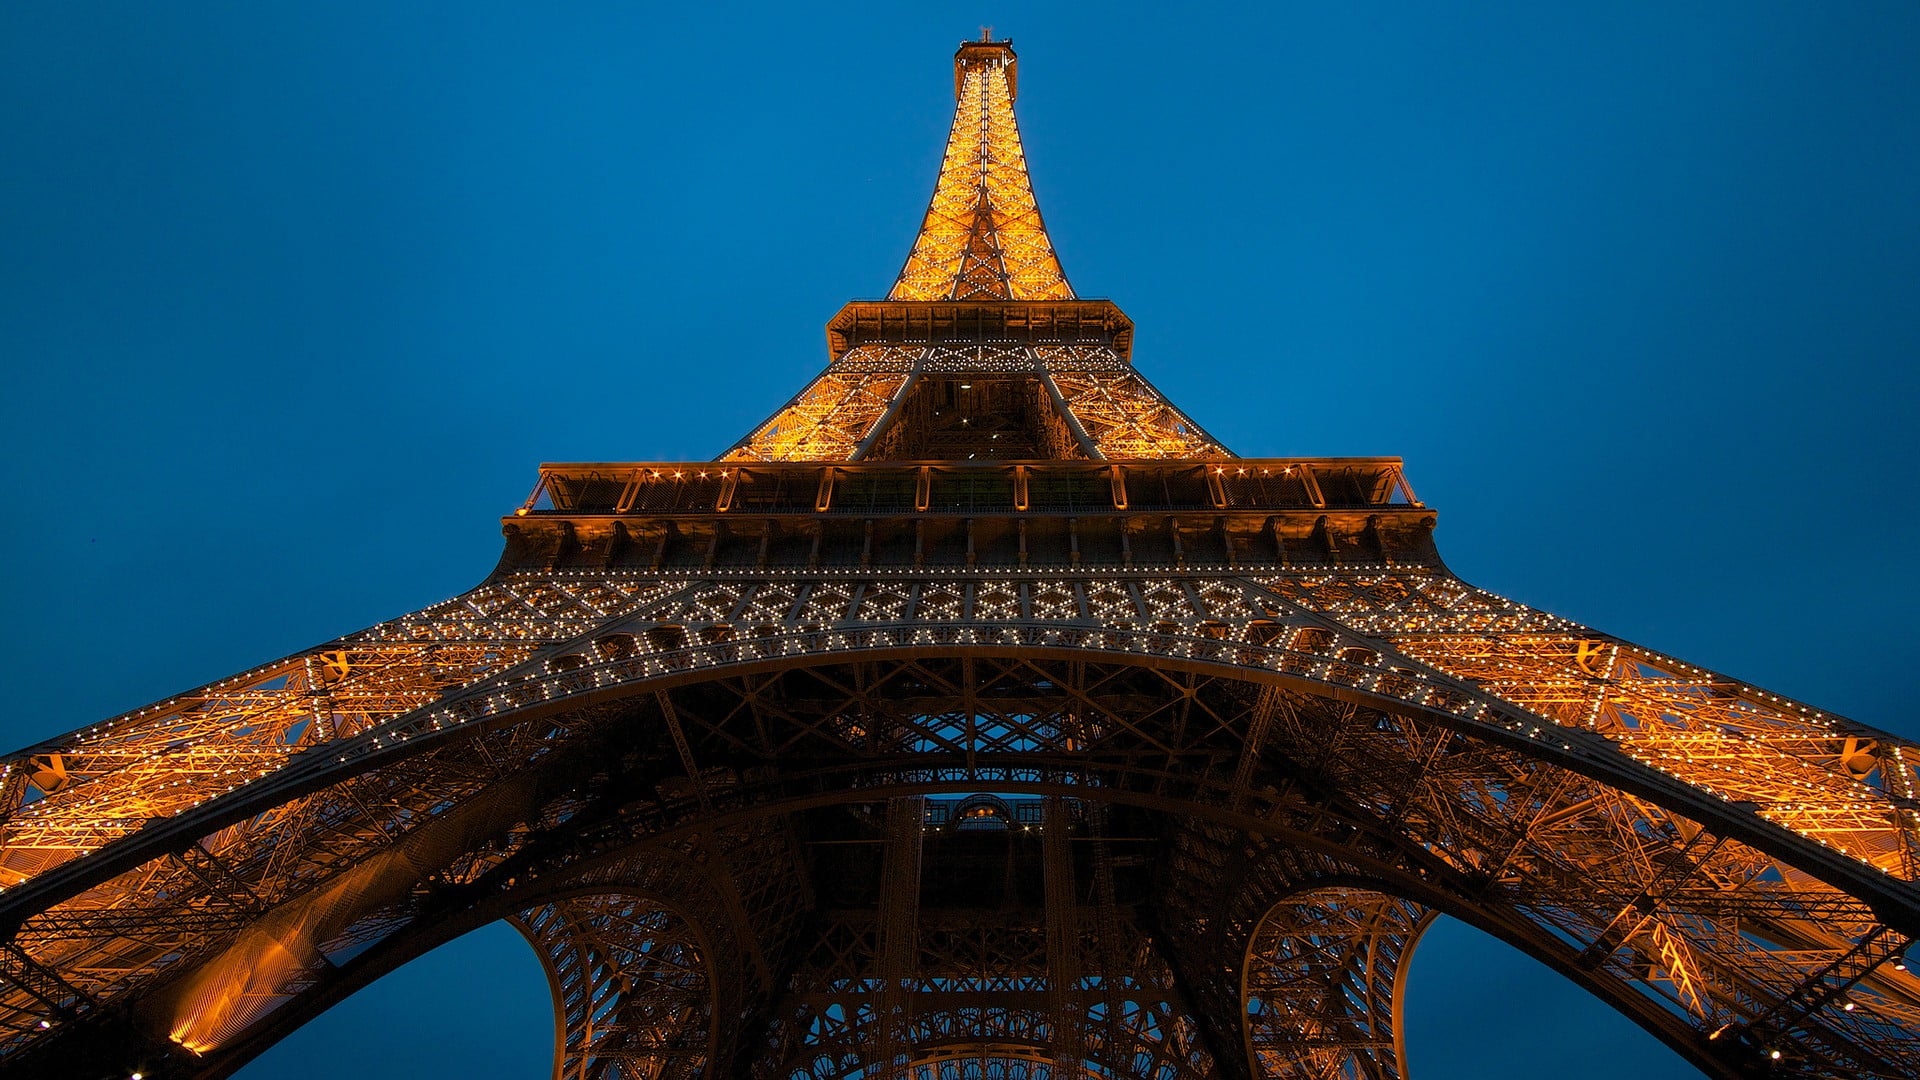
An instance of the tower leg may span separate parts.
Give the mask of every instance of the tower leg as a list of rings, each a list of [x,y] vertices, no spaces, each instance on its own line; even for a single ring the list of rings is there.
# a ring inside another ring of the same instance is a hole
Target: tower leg
[[[684,919],[643,898],[617,893],[563,899],[525,913],[515,921],[542,957],[554,993],[557,1032],[554,1075],[557,1080],[690,1080],[703,1075],[712,1056],[714,992],[704,949]]]
[[[1429,908],[1364,888],[1325,886],[1292,894],[1273,905],[1254,932],[1246,961],[1244,1002],[1249,1056],[1255,1076],[1276,1080],[1398,1080],[1406,1074],[1400,1019],[1401,985],[1398,979],[1413,944],[1432,918]]]

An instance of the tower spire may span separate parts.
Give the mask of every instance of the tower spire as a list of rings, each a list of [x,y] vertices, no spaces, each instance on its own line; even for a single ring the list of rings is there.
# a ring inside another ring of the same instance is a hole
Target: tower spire
[[[994,41],[984,27],[981,40],[964,42],[954,56],[956,109],[938,182],[915,242],[888,300],[1057,300],[1074,298],[1042,220],[1032,189],[1012,104],[1017,94],[1017,59],[1010,40]]]
[[[827,324],[831,363],[805,389],[722,455],[723,460],[816,461],[1228,458],[1230,454],[1131,367],[1132,322],[1109,300],[1079,300],[1063,274],[1034,199],[1011,106],[1017,92],[1017,64],[1010,40],[996,41],[984,26],[981,40],[962,43],[954,58],[956,111],[936,189],[908,259],[886,300],[851,302]]]

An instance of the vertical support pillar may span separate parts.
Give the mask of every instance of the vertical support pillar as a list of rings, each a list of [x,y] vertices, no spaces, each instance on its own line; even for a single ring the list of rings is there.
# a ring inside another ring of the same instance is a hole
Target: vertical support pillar
[[[1083,1073],[1085,1009],[1080,1006],[1080,938],[1072,846],[1072,821],[1064,798],[1048,796],[1043,805],[1042,833],[1048,1000],[1052,1033],[1051,1047],[1058,1077],[1074,1077]]]
[[[556,1012],[556,1080],[622,1080],[630,1076],[655,1080],[700,1080],[713,1057],[715,989],[702,943],[684,919],[641,897],[625,894],[603,894],[563,900],[526,913],[515,921],[540,955],[552,988]]]
[[[1108,805],[1089,803],[1087,807],[1089,832],[1093,848],[1093,878],[1094,932],[1098,947],[1095,955],[1103,1015],[1100,1030],[1100,1051],[1088,1056],[1103,1058],[1112,1069],[1129,1057],[1122,1049],[1127,1035],[1123,1016],[1126,1000],[1124,982],[1138,970],[1126,955],[1116,897],[1111,850],[1108,844]]]
[[[874,1056],[866,1075],[874,1080],[901,1080],[909,1054],[911,985],[917,968],[921,849],[925,812],[925,799],[917,796],[892,799],[887,805],[876,955],[880,990],[876,1003]]]
[[[1401,1080],[1405,1066],[1396,985],[1412,948],[1434,913],[1418,904],[1364,888],[1327,886],[1303,890],[1276,902],[1255,930],[1246,960],[1244,1000],[1248,1057],[1255,1080],[1356,1076],[1380,1080]]]

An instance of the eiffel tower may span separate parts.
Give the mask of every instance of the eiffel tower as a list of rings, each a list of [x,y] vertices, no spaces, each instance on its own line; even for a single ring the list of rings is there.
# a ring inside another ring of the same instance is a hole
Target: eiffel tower
[[[1013,113],[1018,65],[1011,44],[984,35],[955,53],[955,118],[930,207],[889,297],[848,304],[827,323],[828,368],[715,462],[543,465],[490,577],[459,597],[19,751],[0,778],[0,1070],[17,1077],[222,1077],[346,995],[471,928],[508,919],[538,951],[554,992],[556,1077],[941,1080],[1389,1078],[1403,1076],[1398,976],[1426,926],[1444,913],[1496,936],[1593,992],[1711,1076],[1920,1076],[1920,988],[1904,957],[1920,926],[1919,749],[1897,738],[1475,588],[1446,570],[1399,460],[1236,457],[1133,368],[1129,318],[1070,287],[1036,206]]]

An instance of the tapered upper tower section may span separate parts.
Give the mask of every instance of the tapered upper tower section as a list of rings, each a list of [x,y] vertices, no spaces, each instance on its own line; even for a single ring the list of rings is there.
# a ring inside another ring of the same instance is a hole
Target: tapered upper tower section
[[[919,234],[888,299],[904,301],[968,300],[1058,300],[1075,298],[1044,226],[1031,186],[1013,105],[1017,92],[1017,59],[1010,41],[963,42],[954,58],[956,109],[939,177]]]
[[[724,461],[899,461],[1217,459],[1232,456],[1132,368],[1133,323],[1109,300],[1079,300],[1064,275],[1036,204],[1014,115],[1017,63],[1010,41],[964,41],[954,57],[956,110],[935,190],[905,265],[886,300],[851,302],[828,322],[829,366],[802,391],[722,455]]]

